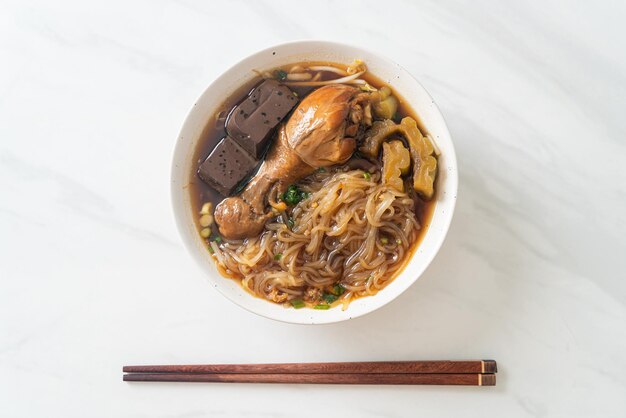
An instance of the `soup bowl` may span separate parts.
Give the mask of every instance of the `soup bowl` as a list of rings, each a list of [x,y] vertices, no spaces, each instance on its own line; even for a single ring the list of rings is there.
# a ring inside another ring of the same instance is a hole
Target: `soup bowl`
[[[249,311],[275,320],[300,324],[324,324],[352,319],[371,312],[390,302],[411,286],[422,274],[436,255],[446,236],[455,208],[458,180],[456,159],[453,143],[442,115],[432,98],[415,78],[398,64],[378,54],[361,48],[333,42],[321,41],[299,41],[274,46],[256,53],[240,61],[219,77],[204,91],[192,108],[183,125],[175,147],[171,176],[171,195],[176,222],[184,244],[205,274],[209,284],[233,302]],[[355,59],[363,60],[371,73],[390,85],[412,108],[432,137],[440,151],[434,211],[424,236],[403,270],[377,295],[355,299],[344,311],[341,306],[327,310],[299,309],[287,308],[256,297],[245,291],[238,282],[220,275],[213,260],[195,226],[188,185],[195,174],[194,150],[205,128],[226,98],[258,75],[252,70],[265,71],[290,63],[310,61],[323,61],[349,64]]]

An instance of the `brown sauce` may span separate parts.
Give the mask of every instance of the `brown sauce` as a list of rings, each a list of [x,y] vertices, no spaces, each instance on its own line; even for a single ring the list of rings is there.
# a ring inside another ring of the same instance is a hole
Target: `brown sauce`
[[[194,218],[198,231],[203,228],[198,223],[199,213],[204,203],[213,202],[213,208],[225,198],[197,177],[196,171],[199,165],[226,134],[225,127],[225,118],[236,105],[246,98],[249,92],[263,80],[260,75],[241,87],[222,103],[215,115],[208,121],[203,131],[202,136],[196,147],[193,158],[196,163],[193,167],[194,172],[190,176],[189,190]],[[418,198],[416,202],[416,215],[421,226],[419,235],[413,244],[410,253],[405,256],[404,265],[406,265],[423,239],[430,225],[437,198],[437,179],[435,185],[435,195],[431,201],[425,201]],[[389,86],[399,103],[394,121],[398,123],[403,118],[408,116],[414,119],[423,134],[428,132],[415,111],[411,108],[398,92]],[[360,77],[374,87],[379,88],[388,84],[368,71]],[[295,65],[299,64],[304,66],[319,65],[337,65],[329,62],[302,62],[286,64],[269,72],[273,73],[277,70],[287,71]],[[312,91],[319,87],[290,86],[290,89],[296,92],[301,100]],[[336,79],[342,77],[331,72],[324,72],[320,80]],[[217,225],[213,222],[212,235],[218,235]],[[401,136],[397,137],[406,144],[405,140]],[[288,116],[283,120],[287,120]]]

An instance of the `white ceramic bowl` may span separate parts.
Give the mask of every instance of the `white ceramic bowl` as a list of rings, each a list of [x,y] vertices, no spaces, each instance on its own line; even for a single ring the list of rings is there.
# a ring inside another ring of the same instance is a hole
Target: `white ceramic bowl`
[[[179,231],[188,250],[206,274],[210,284],[233,302],[252,312],[272,319],[299,324],[323,324],[351,319],[373,311],[392,301],[418,279],[435,256],[443,242],[452,219],[456,199],[458,178],[455,151],[447,128],[441,113],[431,97],[421,85],[401,66],[377,54],[360,48],[332,42],[318,41],[298,41],[279,45],[266,49],[248,57],[236,64],[212,83],[198,99],[185,121],[176,144],[173,160],[171,179],[172,202]],[[186,186],[194,172],[193,152],[206,124],[210,121],[222,102],[239,87],[255,76],[253,69],[264,71],[289,63],[305,61],[323,61],[349,63],[358,58],[365,62],[369,71],[391,85],[412,107],[434,139],[440,150],[436,205],[431,223],[420,245],[405,269],[377,295],[354,300],[344,312],[338,307],[330,310],[296,309],[286,308],[252,296],[243,290],[236,281],[222,277],[218,272],[194,225],[189,193]]]

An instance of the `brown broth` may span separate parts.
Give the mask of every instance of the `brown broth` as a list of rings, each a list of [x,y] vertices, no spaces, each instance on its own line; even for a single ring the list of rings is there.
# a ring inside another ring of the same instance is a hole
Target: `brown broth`
[[[251,90],[264,79],[259,76],[242,86],[221,104],[219,110],[207,123],[203,131],[202,136],[195,150],[193,159],[197,162],[193,167],[194,171],[190,177],[189,189],[192,209],[194,213],[194,221],[198,230],[202,229],[198,222],[200,210],[205,202],[212,202],[214,207],[225,198],[198,178],[196,172],[199,165],[226,134],[224,125],[225,119],[218,123],[219,115],[228,114],[234,106],[243,101]],[[432,219],[437,195],[437,178],[435,184],[435,195],[431,201],[424,201],[420,199],[416,205],[416,215],[421,226],[421,230],[410,251],[405,257],[404,268],[425,236]],[[420,130],[424,135],[428,132],[415,111],[409,105],[398,92],[390,86],[393,95],[399,100],[398,109],[394,121],[398,122],[404,117],[412,117],[417,123]],[[368,71],[361,78],[365,80],[371,85],[378,88],[388,84]],[[271,71],[282,70],[287,71],[294,65],[310,66],[315,65],[325,65],[338,66],[334,63],[324,62],[302,62],[288,64]],[[320,87],[312,87],[290,86],[290,88],[298,94],[301,100],[312,91]],[[324,72],[321,79],[327,80],[341,77],[333,72]],[[217,226],[213,222],[212,235],[218,235]],[[399,138],[407,145],[403,138]]]

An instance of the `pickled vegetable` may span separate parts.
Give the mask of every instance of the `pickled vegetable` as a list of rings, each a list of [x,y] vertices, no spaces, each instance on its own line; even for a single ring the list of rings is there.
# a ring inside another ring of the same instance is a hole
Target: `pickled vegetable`
[[[383,143],[383,164],[382,177],[384,182],[399,191],[404,193],[404,183],[401,176],[408,173],[411,162],[410,152],[404,146],[401,141],[395,140],[394,141]]]
[[[429,201],[434,195],[434,183],[437,171],[437,159],[433,156],[434,150],[433,145],[429,139],[422,135],[415,120],[409,117],[404,117],[400,124],[403,128],[403,132],[410,146],[410,151],[414,166],[413,180],[414,186],[414,190],[423,197]]]
[[[376,116],[382,119],[391,119],[397,111],[398,106],[398,102],[396,98],[392,95],[392,91],[388,86],[384,86],[379,90],[372,95],[373,110]]]
[[[390,96],[391,96],[391,90],[388,86],[384,86],[380,88],[379,92],[381,101],[385,99]]]
[[[399,126],[390,119],[387,119],[382,121],[377,121],[373,123],[371,128],[367,131],[362,144],[359,149],[360,153],[371,158],[377,158],[382,144],[387,137],[399,130]]]
[[[389,119],[393,118],[393,117],[396,112],[398,107],[398,103],[397,99],[393,96],[389,96],[381,101],[373,105],[373,109],[376,116],[383,119]]]
[[[375,122],[367,133],[359,150],[362,154],[371,158],[377,158],[382,143],[391,135],[395,133],[399,133],[403,135],[409,144],[409,149],[413,165],[413,180],[414,190],[424,198],[429,200],[433,197],[434,191],[434,183],[437,171],[437,161],[434,155],[434,147],[430,139],[422,135],[415,120],[409,117],[404,117],[399,125],[388,119]]]

